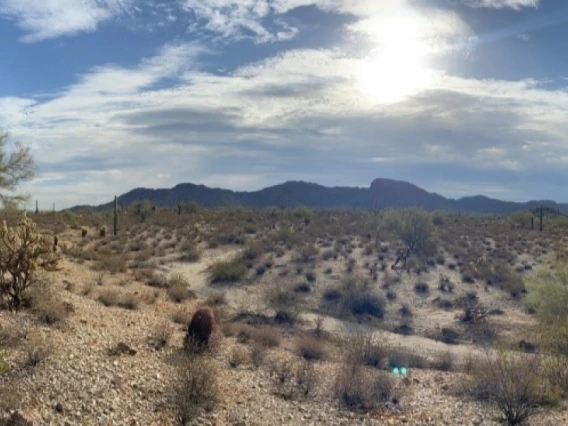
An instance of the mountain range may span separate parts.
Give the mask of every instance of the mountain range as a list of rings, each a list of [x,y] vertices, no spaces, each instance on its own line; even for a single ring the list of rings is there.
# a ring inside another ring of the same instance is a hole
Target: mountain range
[[[409,182],[380,178],[374,180],[369,187],[329,187],[301,181],[290,181],[256,191],[247,192],[216,188],[188,183],[180,184],[168,189],[136,188],[118,197],[119,205],[126,206],[136,202],[147,201],[157,206],[176,206],[180,203],[184,204],[194,202],[205,208],[212,208],[226,206],[239,206],[260,208],[269,206],[284,207],[304,206],[319,208],[361,208],[365,209],[417,207],[427,210],[443,210],[456,212],[505,214],[521,210],[538,210],[541,204],[550,210],[568,213],[568,204],[547,200],[536,200],[525,202],[502,201],[481,195],[453,199],[429,192]],[[90,209],[103,210],[112,207],[112,202],[96,206],[76,206],[72,210]]]

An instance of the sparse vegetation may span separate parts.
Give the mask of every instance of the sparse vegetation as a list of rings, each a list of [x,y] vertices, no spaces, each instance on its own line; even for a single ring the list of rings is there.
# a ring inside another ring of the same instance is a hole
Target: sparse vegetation
[[[247,269],[244,260],[241,258],[237,258],[229,261],[216,261],[211,267],[211,281],[214,283],[235,283],[243,279],[247,273]]]
[[[179,416],[182,422],[186,423],[195,419],[204,411],[211,411],[216,405],[219,399],[218,372],[213,363],[205,358],[201,357],[192,357],[183,359],[178,367],[179,374],[176,395]]]
[[[485,358],[474,364],[474,369],[471,375],[471,383],[467,384],[472,395],[479,400],[495,405],[501,411],[508,425],[519,425],[523,423],[541,406],[547,403],[549,396],[546,383],[543,375],[539,357],[526,358],[516,354],[501,351],[494,355],[487,354]]]

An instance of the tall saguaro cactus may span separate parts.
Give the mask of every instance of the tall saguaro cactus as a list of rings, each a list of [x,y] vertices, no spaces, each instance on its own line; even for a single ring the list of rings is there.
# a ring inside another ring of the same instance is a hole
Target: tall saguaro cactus
[[[114,218],[113,225],[113,229],[115,237],[117,235],[118,227],[118,211],[117,213],[118,207],[117,197],[115,194],[114,203],[114,215],[113,220]]]

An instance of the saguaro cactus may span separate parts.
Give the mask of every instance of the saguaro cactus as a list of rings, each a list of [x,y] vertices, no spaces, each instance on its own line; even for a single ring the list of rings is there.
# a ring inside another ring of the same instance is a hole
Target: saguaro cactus
[[[117,197],[115,194],[114,203],[114,212],[113,231],[115,236],[117,235],[118,225],[118,211],[117,213],[118,206]]]

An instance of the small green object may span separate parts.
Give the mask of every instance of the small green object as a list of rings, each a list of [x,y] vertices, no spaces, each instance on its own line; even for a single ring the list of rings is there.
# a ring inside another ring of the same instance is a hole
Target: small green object
[[[405,368],[401,368],[401,370],[400,370],[402,375],[406,376],[407,374],[407,369]]]
[[[399,370],[398,368],[394,368],[393,371],[394,374],[397,375],[399,374]]]

